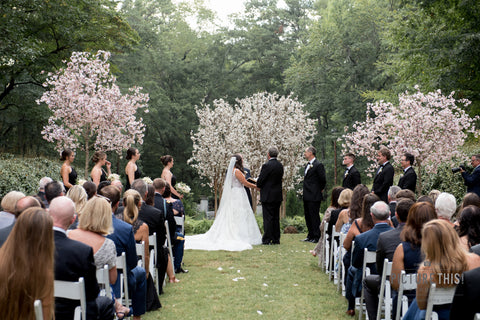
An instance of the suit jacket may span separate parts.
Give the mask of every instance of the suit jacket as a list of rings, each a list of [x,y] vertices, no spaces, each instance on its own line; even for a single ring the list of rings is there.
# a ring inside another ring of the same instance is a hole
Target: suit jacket
[[[382,274],[383,270],[384,259],[387,258],[391,262],[393,258],[394,253],[398,245],[401,243],[400,236],[401,233],[405,224],[401,223],[394,229],[381,233],[378,238],[377,245],[376,266],[378,274]]]
[[[410,166],[407,170],[399,180],[398,185],[401,189],[408,189],[414,192],[415,192],[416,187],[417,177],[415,170],[411,167]]]
[[[281,202],[283,200],[282,191],[282,182],[284,171],[283,166],[276,158],[272,158],[264,164],[263,164],[261,169],[260,174],[257,180],[257,185],[260,189],[261,187],[260,198],[261,203],[277,202]]]
[[[352,254],[352,265],[357,268],[361,270],[363,264],[364,252],[365,247],[370,251],[377,251],[377,242],[380,234],[384,232],[388,231],[392,229],[387,223],[377,223],[372,229],[361,234],[355,237],[355,246],[354,250]],[[375,265],[370,265],[372,275],[377,273]]]
[[[7,239],[13,228],[15,224],[15,222],[10,225],[4,228],[0,229],[0,248],[1,248]]]
[[[312,162],[312,167],[309,169],[304,177],[303,188],[303,197],[304,201],[313,201],[317,202],[323,200],[322,192],[326,185],[326,178],[324,166],[316,159]]]
[[[352,190],[359,184],[361,184],[361,179],[360,172],[354,167],[356,166],[352,166],[349,170],[347,175],[344,175],[342,186],[345,188],[349,188]]]
[[[464,183],[467,187],[467,192],[473,192],[480,196],[480,166],[478,166],[472,171],[471,175],[466,172],[462,172],[462,176],[464,180]]]
[[[454,297],[450,312],[450,319],[474,319],[475,313],[480,313],[480,304],[478,303],[480,299],[480,267],[469,271],[464,272],[459,284],[457,286]]]
[[[393,185],[394,169],[390,162],[386,162],[383,166],[381,170],[375,175],[372,190],[382,201],[388,203],[388,193],[389,187]]]
[[[114,232],[106,236],[110,239],[115,243],[117,252],[117,256],[121,256],[124,251],[126,255],[127,270],[130,271],[137,266],[136,244],[132,227],[131,225],[117,218],[112,213],[112,223]]]
[[[154,207],[159,210],[160,210],[163,215],[164,215],[164,219],[168,221],[171,240],[172,246],[174,242],[176,238],[176,223],[172,204],[167,202],[165,202],[165,207],[167,212],[165,215],[164,208],[164,198],[159,193],[155,193],[154,202]]]
[[[78,281],[79,277],[84,277],[87,306],[87,319],[96,319],[98,311],[95,299],[98,295],[99,289],[96,277],[96,268],[93,255],[93,249],[89,246],[77,241],[68,238],[64,232],[54,230],[55,252],[55,280],[72,281]],[[55,298],[55,319],[73,319],[75,307],[80,305],[79,301]]]

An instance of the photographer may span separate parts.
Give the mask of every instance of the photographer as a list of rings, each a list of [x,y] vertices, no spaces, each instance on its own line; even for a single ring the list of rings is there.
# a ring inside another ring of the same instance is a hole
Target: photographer
[[[471,164],[474,168],[471,174],[468,174],[463,166],[460,166],[460,171],[464,180],[464,183],[467,187],[467,192],[473,192],[480,196],[480,166],[479,168],[480,162],[480,154],[476,154],[471,157]]]

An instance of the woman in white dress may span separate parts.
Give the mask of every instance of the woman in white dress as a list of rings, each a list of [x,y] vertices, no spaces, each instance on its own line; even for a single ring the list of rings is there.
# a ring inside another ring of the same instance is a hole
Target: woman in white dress
[[[262,239],[260,231],[253,212],[250,205],[244,186],[251,188],[258,188],[253,184],[246,181],[243,171],[243,161],[241,156],[236,154],[231,159],[228,168],[224,184],[222,196],[215,220],[210,229],[204,234],[185,237],[185,249],[204,250],[211,250],[241,251],[251,249],[253,245],[257,245],[262,243]]]

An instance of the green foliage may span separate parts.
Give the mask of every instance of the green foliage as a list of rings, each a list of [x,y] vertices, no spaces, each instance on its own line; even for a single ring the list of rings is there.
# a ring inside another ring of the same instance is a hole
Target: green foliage
[[[295,216],[293,217],[287,217],[283,219],[281,219],[280,224],[281,231],[282,233],[286,226],[292,226],[296,228],[299,233],[303,233],[307,231],[306,223],[305,220],[304,216]]]
[[[299,215],[303,215],[303,201],[300,200],[297,194],[297,190],[291,190],[287,192],[286,203],[286,216],[291,217],[297,216]]]
[[[16,190],[28,194],[36,194],[38,190],[38,184],[40,179],[45,176],[48,176],[55,180],[60,180],[60,171],[61,165],[57,162],[42,157],[28,158],[23,158],[17,157],[11,154],[1,154],[0,159],[0,198],[10,191]]]
[[[188,216],[194,216],[198,214],[197,205],[197,204],[194,199],[194,196],[191,192],[190,194],[186,194],[182,200],[183,205],[185,209],[185,214]]]
[[[201,234],[207,232],[210,228],[213,223],[214,220],[203,219],[199,220],[194,219],[188,216],[186,216],[184,228],[185,228],[185,234],[191,235],[192,234]]]

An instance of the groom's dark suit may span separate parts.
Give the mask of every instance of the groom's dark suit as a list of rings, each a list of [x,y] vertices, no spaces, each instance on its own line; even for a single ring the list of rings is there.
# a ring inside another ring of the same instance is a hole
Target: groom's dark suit
[[[280,243],[280,234],[279,211],[281,203],[283,199],[282,194],[282,180],[284,171],[283,166],[276,158],[271,158],[266,163],[262,165],[261,171],[258,179],[257,180],[257,186],[261,189],[260,194],[260,200],[262,205],[264,228],[264,234],[262,238],[262,243],[267,244],[271,243],[278,244]]]
[[[350,169],[346,169],[343,180],[342,185],[342,187],[351,189],[352,190],[359,184],[361,184],[361,179],[360,172],[354,167],[356,166],[352,166]]]
[[[417,177],[416,173],[412,167],[409,167],[404,173],[402,177],[399,180],[398,186],[402,189],[408,189],[414,192],[416,187]]]
[[[320,235],[320,220],[319,211],[321,202],[323,199],[322,193],[326,184],[326,179],[324,166],[315,158],[312,163],[307,164],[308,169],[304,177],[303,188],[304,211],[308,232],[307,239],[318,242]]]
[[[390,162],[386,162],[378,168],[374,180],[372,190],[382,201],[388,203],[388,192],[389,188],[393,185],[394,169]]]

